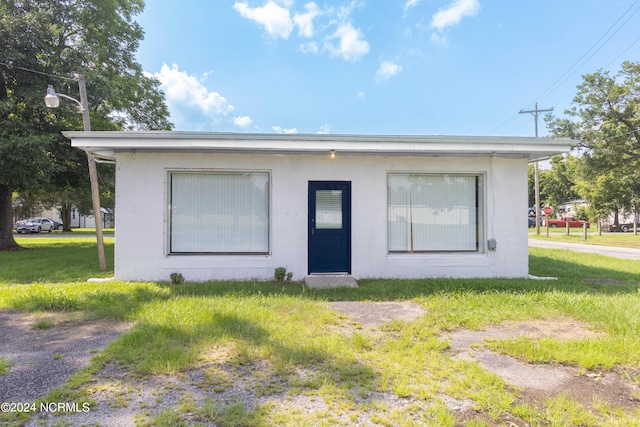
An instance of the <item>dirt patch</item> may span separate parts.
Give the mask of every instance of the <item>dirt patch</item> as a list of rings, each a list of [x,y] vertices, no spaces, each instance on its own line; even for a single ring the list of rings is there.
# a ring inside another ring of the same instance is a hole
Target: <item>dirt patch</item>
[[[533,404],[541,404],[551,396],[564,393],[591,409],[598,398],[626,410],[633,410],[640,407],[640,389],[636,383],[616,372],[586,372],[580,369],[554,364],[530,364],[509,356],[498,354],[481,347],[487,340],[510,339],[525,337],[536,339],[548,337],[560,340],[579,340],[593,338],[603,335],[602,332],[591,330],[579,321],[566,317],[551,319],[537,319],[517,322],[513,321],[489,327],[483,331],[460,330],[445,335],[440,338],[448,340],[455,357],[479,363],[483,368],[499,376],[507,383],[521,390],[520,399]],[[409,302],[385,302],[381,303],[361,302],[331,302],[328,306],[368,328],[376,328],[385,323],[396,320],[412,321],[424,314],[425,310],[417,304]]]
[[[564,393],[591,409],[598,399],[603,400],[615,406],[630,410],[640,407],[640,389],[638,385],[616,372],[586,372],[581,369],[555,364],[530,364],[509,356],[498,354],[481,347],[487,340],[506,339],[514,339],[522,336],[535,339],[548,337],[560,340],[576,340],[592,338],[603,334],[590,330],[578,321],[568,318],[534,320],[519,322],[507,322],[501,325],[492,326],[483,331],[459,330],[441,337],[447,339],[457,358],[477,362],[485,369],[501,377],[506,383],[522,389],[521,399],[531,403],[539,403],[557,394]]]
[[[375,328],[385,323],[392,321],[412,321],[423,315],[426,312],[422,306],[411,302],[329,302],[327,306],[338,312],[355,320],[365,327]]]
[[[0,402],[30,402],[45,395],[50,391],[59,387],[74,373],[89,363],[91,357],[124,332],[132,325],[111,321],[83,321],[72,314],[51,314],[37,315],[8,311],[0,311],[0,356],[10,361],[12,365],[6,375],[0,376]]]

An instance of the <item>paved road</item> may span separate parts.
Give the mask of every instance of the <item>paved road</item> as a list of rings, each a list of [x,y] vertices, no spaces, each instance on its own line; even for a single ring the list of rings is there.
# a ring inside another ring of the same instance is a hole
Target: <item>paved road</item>
[[[569,243],[532,239],[528,239],[528,245],[538,247],[554,249],[566,249],[580,252],[595,253],[611,257],[640,260],[640,249],[593,245],[587,244]]]

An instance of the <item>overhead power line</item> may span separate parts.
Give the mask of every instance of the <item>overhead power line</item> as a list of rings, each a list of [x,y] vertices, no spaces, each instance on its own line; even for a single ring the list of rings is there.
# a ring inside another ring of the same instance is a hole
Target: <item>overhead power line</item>
[[[27,68],[22,67],[15,65],[11,61],[7,62],[0,62],[0,64],[10,69],[14,69],[13,68],[33,73],[51,77],[71,81],[78,81],[78,78],[64,76],[48,73]]]
[[[571,77],[589,60],[599,51],[604,47],[611,38],[620,31],[625,24],[640,10],[640,6],[633,11],[621,25],[617,28],[598,46],[601,41],[640,1],[640,0],[636,0],[633,5],[624,12],[602,35],[599,39],[594,42],[590,48],[579,58],[548,88],[540,95],[538,96],[537,101],[541,100],[564,83]],[[591,51],[591,55],[587,56]]]
[[[588,61],[609,42],[610,39],[621,30],[636,13],[640,11],[640,0],[636,0],[632,5],[623,12],[620,16],[592,45],[552,84],[537,97],[534,102],[541,100],[560,87],[570,78]],[[493,133],[510,123],[519,116],[515,114],[505,120],[491,130],[489,133]],[[640,38],[633,42],[619,54],[617,57],[605,66],[608,67],[640,41]],[[563,102],[572,95],[563,98]],[[532,102],[527,105],[527,108],[534,103]]]

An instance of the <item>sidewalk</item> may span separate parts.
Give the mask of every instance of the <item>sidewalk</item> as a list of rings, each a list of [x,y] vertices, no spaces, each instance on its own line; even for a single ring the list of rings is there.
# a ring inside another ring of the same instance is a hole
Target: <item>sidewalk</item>
[[[551,249],[562,249],[590,253],[594,253],[612,257],[629,259],[640,260],[640,249],[595,245],[576,243],[570,243],[550,241],[529,238],[528,242],[529,246],[541,247]]]

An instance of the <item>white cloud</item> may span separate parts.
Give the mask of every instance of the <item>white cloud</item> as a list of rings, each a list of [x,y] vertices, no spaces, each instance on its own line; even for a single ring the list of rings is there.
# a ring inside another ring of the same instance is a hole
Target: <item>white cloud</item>
[[[298,13],[294,14],[293,18],[293,22],[297,25],[299,29],[298,34],[305,37],[312,37],[314,34],[314,30],[313,19],[320,15],[320,10],[314,2],[310,2],[305,5],[306,13],[302,14]]]
[[[319,48],[316,42],[311,42],[303,44],[300,45],[300,49],[303,53],[307,53],[316,54],[319,52]]]
[[[476,15],[480,8],[478,0],[455,0],[445,9],[440,9],[437,13],[432,16],[431,24],[431,28],[442,32],[446,27],[459,23],[463,17]]]
[[[215,92],[208,90],[199,79],[179,69],[175,63],[170,68],[167,64],[163,64],[160,71],[151,75],[161,82],[161,88],[165,93],[168,106],[173,116],[181,117],[185,115],[184,109],[195,108],[208,117],[213,119],[217,117],[222,117],[233,111],[234,107],[228,103],[227,99]]]
[[[233,6],[235,10],[239,12],[242,17],[252,20],[264,26],[267,32],[271,37],[287,39],[293,29],[293,23],[291,19],[289,10],[282,7],[273,1],[268,1],[263,7],[251,8],[247,3],[237,2]],[[284,2],[285,7],[290,7],[292,2]]]
[[[337,45],[334,45],[328,42],[326,47],[332,56],[339,56],[348,61],[356,61],[369,52],[370,49],[369,44],[363,37],[360,31],[352,26],[351,23],[341,23],[338,27],[335,33],[329,39],[338,39]]]
[[[336,15],[340,21],[346,21],[350,17],[352,13],[356,8],[360,8],[365,6],[365,1],[353,0],[349,3],[341,6],[337,9]]]
[[[264,4],[260,7],[250,7],[248,1],[236,1],[232,7],[243,17],[249,19],[263,26],[269,36],[275,39],[279,38],[288,39],[296,27],[298,36],[309,40],[299,44],[299,52],[317,54],[324,53],[350,61],[357,61],[371,50],[369,44],[359,29],[355,28],[351,22],[350,17],[354,9],[364,6],[364,2],[360,0],[352,0],[338,7],[321,7],[314,1],[309,1],[304,4],[304,10],[294,11],[294,0],[263,0]],[[324,17],[326,22],[321,25],[316,24],[320,17]],[[406,0],[410,2],[418,2],[422,0]]]
[[[390,61],[383,61],[380,65],[376,73],[376,80],[379,81],[385,80],[397,74],[402,71],[402,66]]]
[[[409,9],[416,6],[420,3],[420,0],[407,0],[405,4],[404,9],[405,15]]]
[[[283,128],[280,126],[272,126],[273,131],[279,134],[297,134],[298,132],[297,128]]]
[[[245,128],[249,127],[252,123],[252,119],[248,116],[239,116],[234,118],[234,124],[239,127],[244,128]]]
[[[323,124],[320,128],[316,133],[317,134],[330,134],[330,126],[327,124]]]

